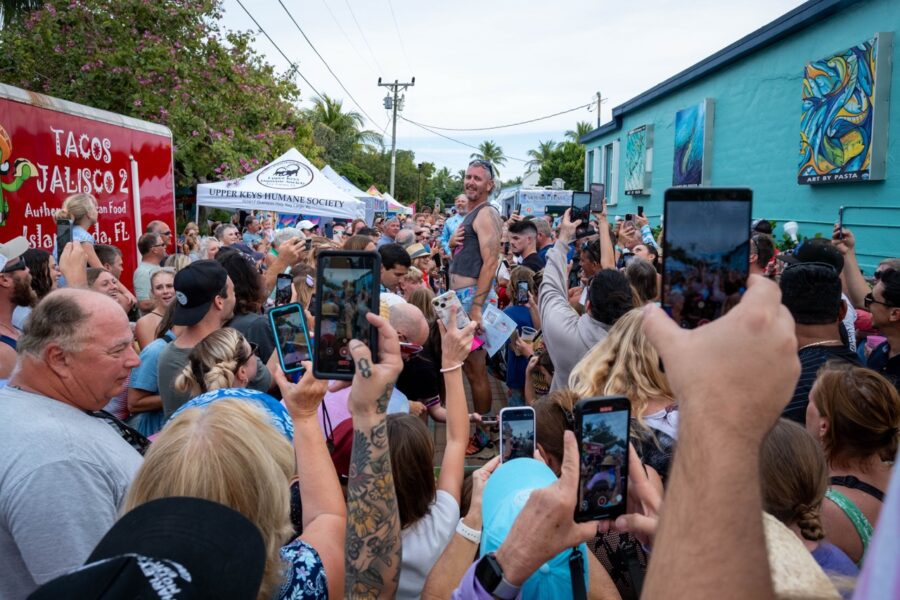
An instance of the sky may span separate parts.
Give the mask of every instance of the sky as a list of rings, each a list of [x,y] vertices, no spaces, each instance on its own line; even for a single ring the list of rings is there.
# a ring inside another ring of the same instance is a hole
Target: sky
[[[597,124],[596,93],[602,93],[601,122],[610,121],[612,109],[802,4],[801,0],[761,0],[734,2],[715,0],[632,0],[624,3],[605,0],[558,0],[550,3],[531,0],[458,0],[451,2],[423,2],[419,0],[280,0],[358,104],[351,99],[302,36],[278,0],[240,0],[253,17],[308,81],[295,77],[303,96],[300,107],[308,107],[315,90],[343,100],[345,108],[367,114],[366,128],[385,133],[385,144],[391,144],[390,113],[382,107],[387,88],[377,86],[378,80],[408,82],[415,76],[415,86],[408,88],[401,116],[424,125],[448,128],[480,128],[519,122],[583,106],[574,112],[520,126],[486,131],[439,131],[445,135],[475,147],[487,139],[499,144],[509,159],[499,172],[504,180],[524,174],[528,150],[537,148],[539,141],[561,141],[578,120]],[[415,151],[416,161],[430,161],[455,173],[466,166],[473,149],[397,119],[397,147]],[[224,28],[259,31],[236,0],[223,0]],[[254,48],[283,74],[291,65],[262,33],[257,33]]]

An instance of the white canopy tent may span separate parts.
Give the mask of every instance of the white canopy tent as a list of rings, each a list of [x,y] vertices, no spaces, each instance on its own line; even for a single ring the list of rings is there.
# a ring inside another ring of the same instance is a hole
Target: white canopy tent
[[[352,219],[365,216],[365,204],[339,188],[302,155],[298,150],[292,148],[270,164],[241,178],[227,181],[198,185],[197,196],[197,205],[237,210],[259,210],[343,219]]]
[[[338,188],[357,199],[364,201],[374,198],[371,195],[355,186],[352,182],[342,176],[329,165],[326,165],[320,172],[333,183]]]
[[[413,214],[412,208],[404,205],[391,196],[388,192],[382,193],[382,198],[388,202],[388,212],[393,213],[399,213],[409,215]]]

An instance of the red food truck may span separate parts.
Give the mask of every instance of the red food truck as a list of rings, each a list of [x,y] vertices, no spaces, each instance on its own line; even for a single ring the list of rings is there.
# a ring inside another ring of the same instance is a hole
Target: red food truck
[[[90,232],[97,243],[114,245],[122,250],[124,265],[122,280],[130,288],[133,273],[140,261],[136,242],[151,220],[162,220],[175,232],[175,208],[172,133],[167,127],[0,84],[0,243],[23,234],[34,248],[53,251],[56,229],[55,214],[67,196],[78,193],[90,193],[98,199],[99,221]],[[174,244],[167,252],[175,252]]]

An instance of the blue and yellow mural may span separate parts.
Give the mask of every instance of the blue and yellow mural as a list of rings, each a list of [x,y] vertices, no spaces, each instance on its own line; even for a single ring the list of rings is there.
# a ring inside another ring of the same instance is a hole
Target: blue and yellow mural
[[[704,163],[707,139],[707,111],[711,104],[707,99],[695,105],[677,111],[675,117],[673,181],[673,186],[698,185],[705,185],[705,174]]]
[[[869,180],[872,158],[873,122],[877,51],[876,39],[871,39],[831,56],[806,64],[802,92],[801,141],[798,183],[825,183]]]

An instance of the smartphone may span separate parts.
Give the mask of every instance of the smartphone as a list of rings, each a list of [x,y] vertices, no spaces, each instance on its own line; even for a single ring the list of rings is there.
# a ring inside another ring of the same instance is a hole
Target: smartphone
[[[579,448],[579,474],[578,497],[574,520],[580,522],[602,519],[613,519],[626,511],[629,449],[630,402],[626,396],[609,396],[584,399],[576,404],[574,411],[576,436]]]
[[[57,256],[61,257],[66,245],[72,241],[72,229],[73,225],[72,221],[65,219],[56,219],[56,232]]]
[[[838,224],[838,239],[843,241],[843,218],[845,206],[839,207]]]
[[[446,327],[450,327],[450,322],[451,314],[450,310],[452,306],[457,306],[457,328],[461,329],[465,327],[469,324],[470,320],[463,307],[454,290],[450,290],[445,293],[435,297],[432,301],[435,311]]]
[[[625,217],[625,221],[633,221],[634,219],[634,215],[631,213],[626,213]]]
[[[269,311],[269,318],[275,341],[276,350],[282,370],[286,373],[302,372],[304,369],[300,362],[310,360],[311,354],[310,350],[311,346],[306,321],[301,305],[296,303],[275,307]]]
[[[291,302],[293,278],[291,274],[281,273],[277,275],[274,301],[276,306],[286,305]]]
[[[322,251],[317,258],[315,330],[314,375],[320,379],[352,380],[355,369],[348,347],[350,340],[357,339],[368,345],[373,358],[377,363],[378,349],[378,331],[365,319],[368,312],[380,313],[380,276],[381,266],[380,255],[376,252],[352,251]]]
[[[333,238],[334,226],[333,222],[330,221],[324,224],[324,234],[326,238],[331,239]]]
[[[572,198],[570,218],[571,221],[580,220],[584,223],[588,222],[590,216],[591,198],[591,192],[573,192]]]
[[[305,251],[309,252],[311,250],[312,246],[312,238],[307,238],[305,241]]]
[[[638,206],[637,207],[637,214],[639,217],[643,217],[644,213],[644,207],[640,205]]]
[[[605,192],[605,184],[601,183],[591,183],[590,188],[591,201],[590,206],[591,212],[597,212],[595,213],[603,212],[604,208]]]
[[[501,463],[518,458],[533,458],[535,450],[535,413],[533,407],[508,407],[501,409],[499,414],[500,434],[500,447]]]
[[[664,205],[663,262],[663,308],[684,328],[696,328],[721,316],[726,309],[736,303],[745,290],[749,269],[749,261],[752,201],[752,190],[744,188],[671,188],[665,191]]]
[[[442,259],[440,254],[439,253],[435,253],[432,257],[436,267],[438,270],[442,269]]]
[[[528,305],[529,299],[529,285],[527,281],[518,281],[517,284],[515,302],[518,305]]]
[[[503,249],[503,253],[507,255],[509,254],[510,250],[510,242],[508,241],[506,242],[504,242]]]

